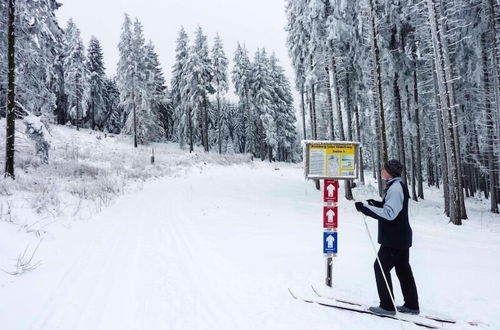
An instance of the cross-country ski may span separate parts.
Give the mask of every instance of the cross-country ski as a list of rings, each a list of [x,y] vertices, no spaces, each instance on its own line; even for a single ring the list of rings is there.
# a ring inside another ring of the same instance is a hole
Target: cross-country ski
[[[407,317],[409,316],[398,314],[394,315],[388,315],[375,313],[369,310],[367,306],[364,306],[350,303],[337,301],[335,302],[327,301],[321,297],[311,298],[306,298],[298,296],[290,289],[288,289],[291,295],[294,299],[302,301],[306,303],[315,304],[325,307],[341,310],[358,313],[371,315],[375,317],[388,318],[397,321],[412,323],[420,327],[431,329],[440,329],[436,322],[434,324],[429,321],[434,321],[436,320],[418,320],[419,317]],[[422,319],[424,317],[420,317]]]

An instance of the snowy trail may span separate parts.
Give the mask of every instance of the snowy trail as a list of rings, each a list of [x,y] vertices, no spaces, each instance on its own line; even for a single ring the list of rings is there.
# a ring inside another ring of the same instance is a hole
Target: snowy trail
[[[71,230],[60,228],[43,242],[39,257],[44,264],[36,271],[14,279],[1,287],[0,328],[5,329],[283,329],[401,329],[397,322],[328,309],[295,301],[288,295],[287,287],[306,288],[311,284],[321,285],[324,274],[321,250],[321,213],[319,197],[312,184],[304,182],[300,168],[283,164],[278,172],[268,164],[228,166],[209,166],[193,170],[184,177],[166,178],[145,184],[143,191],[119,198],[116,203],[88,222],[75,224]],[[446,304],[460,297],[477,297],[469,305],[489,303],[489,307],[478,318],[485,317],[493,329],[500,324],[498,318],[492,319],[499,301],[492,293],[500,286],[478,287],[478,292],[455,292],[453,286],[461,283],[446,278],[446,274],[462,270],[456,259],[427,261],[432,252],[441,257],[460,244],[464,234],[418,221],[414,227],[420,248],[414,250],[415,273],[419,287],[441,288],[445,295],[422,291],[421,299],[424,311],[432,312],[434,308],[453,317],[455,309]],[[342,201],[340,228],[341,236],[339,256],[335,262],[334,279],[338,296],[360,300],[365,303],[376,303],[376,296],[372,274],[373,255],[359,216],[353,212],[350,202]],[[500,253],[497,233],[484,233],[468,239],[471,245],[481,243],[491,246],[479,256],[468,255],[461,259],[476,267],[484,267],[483,273],[463,272],[464,279],[476,277],[483,281],[500,273],[498,265],[485,266],[488,259]],[[425,267],[433,267],[442,279],[428,278]],[[441,229],[450,233],[445,244],[435,238]],[[405,329],[419,329],[411,325],[405,325]],[[456,302],[457,308],[468,302]],[[461,329],[463,323],[449,329]]]

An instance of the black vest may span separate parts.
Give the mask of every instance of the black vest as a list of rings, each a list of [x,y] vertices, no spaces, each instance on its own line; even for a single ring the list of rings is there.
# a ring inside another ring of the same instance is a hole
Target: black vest
[[[408,248],[412,246],[412,230],[409,223],[408,214],[408,208],[409,194],[408,189],[404,183],[400,181],[394,181],[389,183],[385,190],[386,192],[392,184],[401,184],[404,196],[403,207],[395,219],[390,221],[383,219],[379,219],[378,224],[378,243],[384,246],[395,248]],[[384,195],[383,203],[385,203],[385,193]]]

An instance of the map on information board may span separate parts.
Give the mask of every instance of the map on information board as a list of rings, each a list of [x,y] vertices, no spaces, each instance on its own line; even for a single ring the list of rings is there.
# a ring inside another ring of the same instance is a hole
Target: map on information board
[[[353,179],[357,178],[357,169],[359,143],[355,142],[321,141],[303,141],[304,147],[304,160],[306,175],[307,178],[324,178],[347,179]]]

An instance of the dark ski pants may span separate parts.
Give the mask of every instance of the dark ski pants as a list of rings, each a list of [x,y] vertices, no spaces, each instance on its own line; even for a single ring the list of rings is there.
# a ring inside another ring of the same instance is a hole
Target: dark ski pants
[[[409,248],[400,249],[381,246],[379,250],[378,255],[388,282],[391,292],[392,297],[393,295],[393,290],[390,272],[394,267],[399,280],[406,307],[414,309],[419,309],[418,300],[418,296],[414,278],[412,272],[409,262]],[[375,260],[374,266],[377,288],[380,300],[380,307],[381,307],[387,310],[394,310],[394,307],[377,260]]]

